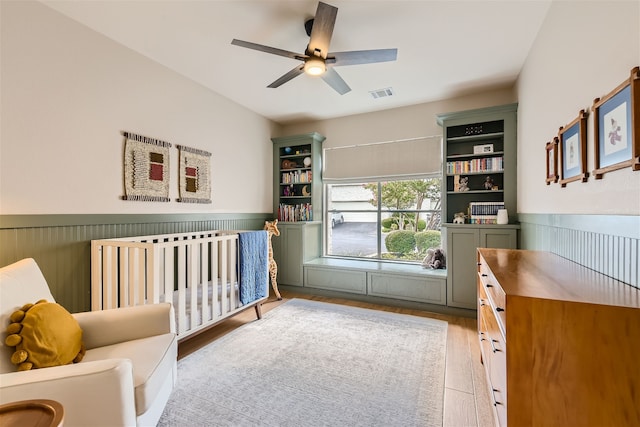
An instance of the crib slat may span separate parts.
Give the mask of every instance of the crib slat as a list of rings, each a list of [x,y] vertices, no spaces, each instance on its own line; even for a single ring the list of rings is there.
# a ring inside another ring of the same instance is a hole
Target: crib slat
[[[127,249],[128,255],[121,257],[127,262],[126,272],[126,276],[124,276],[123,282],[120,286],[125,286],[129,289],[128,292],[130,296],[130,305],[131,301],[135,301],[136,296],[135,295],[138,290],[138,275],[137,271],[138,265],[137,257],[138,259],[137,249],[134,247],[124,247],[121,249]]]
[[[132,305],[137,304],[144,304],[147,298],[148,286],[146,275],[147,264],[146,250],[142,249],[138,249],[136,252],[136,271],[137,275],[134,283],[138,289],[137,288],[138,301],[132,303]]]
[[[209,313],[209,291],[210,285],[208,273],[209,251],[209,241],[208,239],[200,244],[201,250],[199,259],[200,275],[201,301],[200,305],[201,317],[201,324],[205,324],[212,319]]]
[[[124,246],[120,248],[119,262],[120,268],[120,300],[119,307],[126,307],[130,305],[135,301],[135,287],[131,285],[135,283],[135,277],[132,276],[133,272],[132,265],[134,265],[135,249]]]
[[[199,244],[194,244],[192,243],[187,246],[188,251],[188,255],[187,259],[189,271],[188,278],[188,285],[190,289],[190,298],[188,310],[189,310],[190,318],[189,329],[192,329],[199,325],[198,322],[198,279],[199,271],[198,267],[199,253]]]
[[[237,262],[236,258],[237,258],[234,244],[235,240],[227,239],[226,241],[226,245],[228,249],[228,266],[229,276],[228,280],[229,286],[229,296],[230,304],[229,311],[233,310],[239,306],[238,299],[235,289],[236,288],[237,278],[236,268],[235,267]]]
[[[96,241],[92,241],[91,246],[91,311],[100,310],[103,308],[102,297],[103,288],[101,279],[102,275],[102,245]]]
[[[107,292],[105,293],[106,303],[106,308],[108,309],[117,307],[116,303],[118,291],[117,280],[117,264],[115,261],[117,258],[117,254],[118,248],[111,246],[106,252],[106,265],[111,267],[105,270],[106,277],[105,280],[107,284]]]
[[[220,267],[220,285],[221,293],[220,291],[221,309],[221,316],[224,317],[227,313],[229,311],[228,300],[227,286],[228,282],[228,273],[227,268],[228,250],[227,246],[223,240],[219,241],[220,247],[219,261]]]
[[[186,331],[185,323],[186,317],[186,268],[185,263],[186,249],[184,245],[178,245],[177,270],[178,271],[177,278],[178,304],[177,310],[178,333],[182,333]]]
[[[160,275],[155,273],[159,267],[157,251],[155,246],[151,245],[145,250],[146,266],[146,277],[145,281],[147,290],[146,297],[146,302],[155,304],[159,302],[159,291],[160,287],[157,278]]]
[[[210,267],[211,269],[211,301],[210,299],[212,314],[212,319],[216,319],[220,316],[222,312],[218,300],[219,297],[218,294],[219,272],[218,263],[219,256],[218,239],[211,241]]]
[[[161,248],[164,256],[164,266],[162,275],[164,283],[164,288],[165,302],[169,302],[174,304],[173,296],[174,292],[174,255],[173,248],[171,247],[162,246]]]

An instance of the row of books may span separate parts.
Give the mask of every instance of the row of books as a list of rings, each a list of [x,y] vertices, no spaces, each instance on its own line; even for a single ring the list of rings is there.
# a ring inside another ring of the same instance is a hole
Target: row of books
[[[304,204],[292,205],[284,204],[280,204],[278,212],[278,220],[285,222],[311,221],[313,217],[312,205],[309,203]]]
[[[498,157],[482,158],[468,160],[447,162],[447,173],[450,174],[468,173],[479,172],[491,172],[501,171],[504,169],[503,158],[502,156]]]
[[[469,224],[497,224],[497,214],[499,209],[504,209],[504,202],[471,202],[469,205]]]
[[[471,217],[469,220],[469,224],[497,224],[497,216],[490,216],[484,217],[474,216],[476,217]]]
[[[282,173],[282,178],[281,183],[285,184],[298,183],[310,183],[312,180],[312,173],[309,169],[309,171],[295,171],[284,173]]]

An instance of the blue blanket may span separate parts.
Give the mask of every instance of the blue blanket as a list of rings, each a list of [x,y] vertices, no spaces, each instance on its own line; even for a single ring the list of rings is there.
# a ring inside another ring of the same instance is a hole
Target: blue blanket
[[[239,233],[239,287],[240,301],[242,305],[250,303],[260,298],[267,296],[268,282],[268,236],[267,231],[257,231],[243,232]]]

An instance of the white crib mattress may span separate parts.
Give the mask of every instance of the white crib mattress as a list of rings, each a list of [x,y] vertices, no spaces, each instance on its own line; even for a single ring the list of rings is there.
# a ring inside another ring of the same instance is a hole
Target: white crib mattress
[[[179,290],[173,292],[173,302],[176,318],[177,328],[179,335],[203,325],[202,298],[203,294],[202,289],[202,284],[198,284],[197,299],[195,305],[192,300],[192,289],[188,288],[184,289],[184,313],[181,309],[180,304]],[[222,313],[222,284],[219,280],[215,287],[210,280],[207,285],[207,310],[204,322],[209,322],[213,320],[218,320],[227,313]],[[227,302],[226,306],[228,311],[232,311],[240,307],[239,287],[237,282],[227,282],[226,287]],[[196,316],[196,320],[193,325],[191,324],[192,314],[195,310]],[[215,299],[213,298],[214,288],[217,290]],[[231,290],[233,287],[233,301],[231,298]],[[215,306],[215,315],[213,312]]]

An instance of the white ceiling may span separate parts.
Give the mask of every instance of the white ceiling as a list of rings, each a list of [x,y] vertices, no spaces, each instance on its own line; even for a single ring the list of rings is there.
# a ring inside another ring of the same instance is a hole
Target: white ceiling
[[[353,91],[341,96],[319,78],[301,75],[275,90],[265,87],[298,64],[296,60],[231,45],[231,39],[236,38],[303,54],[308,40],[303,23],[315,14],[317,0],[93,0],[43,0],[44,4],[265,117],[281,123],[331,118],[434,101],[493,88],[509,86],[515,82],[548,10],[552,0],[469,0],[414,0],[410,1],[382,0],[324,0],[339,9],[330,48],[334,52],[353,50],[398,48],[398,59],[394,62],[339,67],[335,68]],[[391,87],[395,95],[375,100],[368,91]]]

